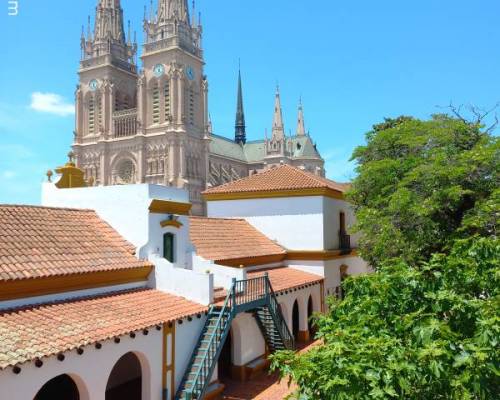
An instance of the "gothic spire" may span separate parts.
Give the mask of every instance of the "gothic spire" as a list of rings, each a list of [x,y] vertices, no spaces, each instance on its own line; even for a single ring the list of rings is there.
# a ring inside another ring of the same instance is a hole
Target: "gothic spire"
[[[157,50],[164,47],[177,46],[201,58],[202,54],[201,47],[201,42],[202,30],[200,25],[195,26],[195,17],[191,22],[189,9],[187,0],[159,0],[156,12],[144,20],[145,42],[144,49],[146,53]]]
[[[275,102],[273,122],[272,133],[272,139],[284,139],[285,135],[282,112],[280,96],[279,86],[277,86],[275,98]]]
[[[241,70],[239,70],[238,77],[237,106],[235,128],[235,142],[245,144],[246,142],[246,128],[244,111],[243,102],[242,85],[241,74]]]
[[[93,37],[90,31],[90,25],[89,27],[87,37],[82,41],[83,59],[95,58],[106,55],[110,55],[115,59],[133,64],[133,60],[137,49],[137,45],[127,41],[124,26],[123,10],[119,0],[99,0],[96,9]]]
[[[175,19],[180,22],[190,24],[189,9],[187,0],[160,0],[158,7],[158,21],[160,22],[168,20]]]
[[[303,109],[302,102],[300,98],[299,102],[298,115],[298,122],[296,134],[298,136],[305,136],[306,134]]]

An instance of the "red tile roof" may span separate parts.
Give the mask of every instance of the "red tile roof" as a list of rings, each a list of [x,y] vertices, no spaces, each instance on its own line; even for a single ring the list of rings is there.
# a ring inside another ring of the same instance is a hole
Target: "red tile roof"
[[[274,292],[277,293],[301,287],[305,285],[316,284],[323,282],[324,277],[308,273],[288,267],[278,267],[276,268],[266,268],[247,272],[247,279],[253,279],[263,276],[267,271],[270,282]],[[223,305],[225,301],[228,291],[223,288],[216,288],[214,292],[214,302],[218,305]]]
[[[339,193],[343,193],[349,188],[349,184],[336,182],[285,164],[276,168],[272,168],[260,173],[247,177],[219,186],[211,188],[203,192],[204,195],[225,194],[230,194],[250,192],[261,192],[288,191],[310,189],[319,189],[332,190]]]
[[[95,211],[31,206],[0,205],[0,282],[5,281],[46,277],[102,271],[108,271],[151,266],[148,262],[138,260],[134,255],[134,247],[120,236],[112,227],[98,217]]]
[[[143,290],[117,293],[103,296],[77,299],[56,303],[33,306],[15,310],[0,312],[0,369],[73,349],[122,335],[204,312],[206,307],[180,297],[154,290]]]
[[[288,267],[280,267],[276,268],[261,269],[254,271],[247,272],[247,279],[258,278],[256,277],[263,276],[267,271],[272,287],[275,292],[297,288],[309,284],[313,284],[322,282],[325,279],[321,276],[305,272]]]
[[[219,261],[250,258],[254,258],[266,256],[285,256],[286,252],[283,248],[255,228],[244,219],[232,219],[197,217],[190,217],[190,236],[198,255],[208,260]]]

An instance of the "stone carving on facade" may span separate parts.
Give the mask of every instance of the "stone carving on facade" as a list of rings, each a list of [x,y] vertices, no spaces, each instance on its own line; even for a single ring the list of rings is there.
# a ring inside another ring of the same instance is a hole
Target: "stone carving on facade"
[[[135,64],[136,43],[125,37],[123,30],[123,13],[120,3],[100,0],[93,35],[89,27],[87,35],[82,35],[82,56],[79,73],[80,81],[75,92],[76,114],[75,135],[73,149],[86,174],[93,177],[96,184],[153,183],[188,188],[193,206],[193,213],[202,214],[205,208],[200,193],[208,187],[226,183],[285,162],[324,176],[323,161],[305,130],[302,105],[300,101],[297,134],[291,138],[285,137],[279,90],[276,94],[272,138],[247,143],[241,79],[239,74],[235,141],[214,133],[208,110],[209,80],[204,73],[203,52],[201,46],[202,28],[195,18],[187,18],[188,5],[186,0],[159,0],[157,9],[147,15],[144,21],[145,41],[141,58],[143,62],[140,72]]]

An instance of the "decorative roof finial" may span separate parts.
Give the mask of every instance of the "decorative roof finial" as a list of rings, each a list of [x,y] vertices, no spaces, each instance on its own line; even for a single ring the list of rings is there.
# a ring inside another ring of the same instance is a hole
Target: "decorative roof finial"
[[[48,182],[52,182],[51,177],[52,179],[53,173],[53,171],[49,169],[46,174],[48,181]]]

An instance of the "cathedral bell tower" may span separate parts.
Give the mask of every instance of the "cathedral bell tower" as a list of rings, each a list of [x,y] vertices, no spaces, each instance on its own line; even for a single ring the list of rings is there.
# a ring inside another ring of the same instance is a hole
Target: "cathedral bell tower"
[[[84,161],[81,156],[81,145],[88,143],[102,142],[115,136],[116,123],[115,119],[116,113],[135,108],[136,104],[137,71],[135,60],[137,49],[137,44],[132,42],[129,25],[127,38],[124,30],[123,11],[119,0],[100,0],[96,6],[94,28],[92,33],[89,16],[87,32],[82,27],[81,48],[81,58],[79,72],[79,82],[75,93],[76,113],[74,151],[79,164],[90,164],[89,172],[98,184],[106,184],[104,177],[106,173],[105,163],[96,152],[95,160],[88,155]]]
[[[165,184],[172,186],[188,188],[194,208],[203,204],[200,194],[206,187],[206,173],[208,161],[208,138],[209,134],[208,101],[208,83],[203,71],[204,65],[202,45],[202,26],[195,16],[194,4],[191,18],[187,0],[159,0],[157,10],[145,10],[144,23],[144,42],[142,54],[143,68],[138,85],[138,120],[147,136],[161,135],[168,148],[168,175]]]

